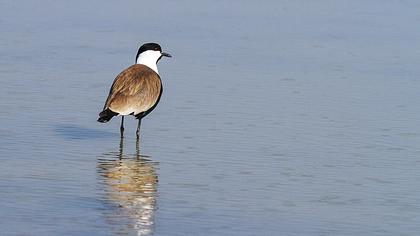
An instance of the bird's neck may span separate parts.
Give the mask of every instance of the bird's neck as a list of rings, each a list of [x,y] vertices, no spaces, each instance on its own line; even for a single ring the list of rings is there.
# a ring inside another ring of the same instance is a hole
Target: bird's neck
[[[156,72],[158,74],[159,74],[157,66],[157,60],[158,60],[160,56],[160,52],[158,58],[156,54],[157,53],[151,52],[150,53],[147,51],[139,55],[136,62],[137,64],[141,64],[146,66],[150,68]]]

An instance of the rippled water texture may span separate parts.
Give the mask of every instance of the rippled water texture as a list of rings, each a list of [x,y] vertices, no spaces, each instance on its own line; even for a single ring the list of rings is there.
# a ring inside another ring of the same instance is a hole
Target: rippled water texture
[[[420,114],[419,110],[420,72],[420,4],[416,1],[217,1],[60,1],[16,1],[2,0],[0,8],[0,235],[312,235],[390,235],[417,235],[420,230],[420,160]],[[133,63],[138,46],[147,41],[157,41],[175,58],[161,60],[158,65],[165,90],[157,109],[143,120],[141,142],[137,146],[135,138],[136,120],[126,118],[126,138],[119,139],[119,117],[104,125],[96,121],[113,80],[120,71]]]
[[[126,234],[136,230],[137,235],[149,235],[153,232],[154,220],[154,214],[156,206],[156,196],[158,179],[155,168],[157,162],[152,162],[145,156],[141,156],[139,152],[138,141],[136,144],[136,155],[124,155],[124,140],[121,140],[119,153],[115,152],[106,153],[99,157],[97,169],[105,191],[105,203],[111,210],[105,211],[105,217],[106,221],[112,229],[112,232],[116,234]]]

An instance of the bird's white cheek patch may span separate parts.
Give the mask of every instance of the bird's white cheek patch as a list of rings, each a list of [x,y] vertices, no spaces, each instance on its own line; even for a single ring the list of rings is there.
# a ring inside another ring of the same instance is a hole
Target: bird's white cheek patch
[[[157,51],[149,50],[148,51],[142,52],[139,56],[137,60],[137,64],[141,64],[145,65],[153,70],[158,74],[157,64],[156,64],[158,59],[161,57],[161,52]]]

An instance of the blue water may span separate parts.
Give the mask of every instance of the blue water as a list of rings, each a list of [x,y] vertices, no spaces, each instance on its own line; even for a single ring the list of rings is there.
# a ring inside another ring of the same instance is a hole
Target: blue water
[[[418,103],[420,87],[420,30],[420,4],[415,1],[186,1],[157,1],[148,3],[136,1],[0,1],[0,235],[358,235],[417,235],[420,230],[420,190],[418,186],[420,179],[420,115]],[[118,117],[105,125],[96,122],[112,81],[121,70],[132,64],[138,47],[148,41],[159,42],[174,58],[161,60],[158,65],[165,89],[160,104],[142,123],[142,141],[137,147],[135,137],[136,120],[126,119],[126,138],[120,141]]]

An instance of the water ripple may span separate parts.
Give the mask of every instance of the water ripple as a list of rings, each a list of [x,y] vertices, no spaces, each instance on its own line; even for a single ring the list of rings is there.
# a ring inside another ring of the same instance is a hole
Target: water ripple
[[[123,140],[121,140],[119,152],[115,152],[105,153],[98,158],[97,170],[99,181],[106,189],[104,193],[105,204],[109,210],[104,211],[106,220],[112,231],[119,235],[135,231],[137,235],[149,235],[153,233],[154,221],[154,214],[156,207],[156,201],[158,177],[156,171],[157,162],[154,162],[139,154],[138,143],[137,144],[137,153],[132,155],[123,153]]]

